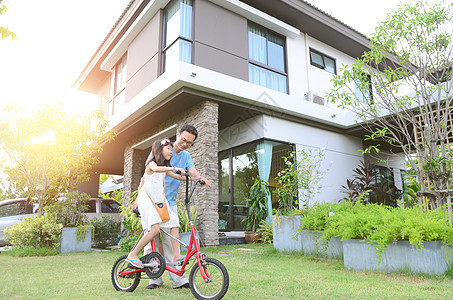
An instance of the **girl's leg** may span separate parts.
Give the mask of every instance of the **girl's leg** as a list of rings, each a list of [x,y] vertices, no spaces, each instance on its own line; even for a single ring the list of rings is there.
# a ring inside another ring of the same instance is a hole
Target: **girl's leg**
[[[151,230],[146,233],[140,240],[134,249],[129,253],[128,258],[130,260],[139,260],[138,256],[141,250],[149,243],[150,243],[153,238],[159,234],[160,230],[159,224],[155,224],[151,226]],[[135,262],[135,263],[139,264],[136,262]]]
[[[177,261],[184,257],[184,256],[180,254],[180,246],[179,242],[171,238],[170,237],[172,248],[174,261]],[[170,229],[170,234],[175,237],[179,239],[179,227],[174,227]]]

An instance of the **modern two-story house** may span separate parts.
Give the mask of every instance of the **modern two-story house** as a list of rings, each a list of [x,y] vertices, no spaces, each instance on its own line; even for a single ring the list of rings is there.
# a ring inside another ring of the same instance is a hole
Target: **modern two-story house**
[[[350,64],[368,50],[368,41],[365,36],[302,0],[132,0],[85,67],[74,84],[75,88],[99,95],[99,107],[103,110],[112,130],[117,132],[116,140],[105,145],[99,164],[95,166],[94,172],[124,176],[124,202],[137,189],[144,170],[144,163],[154,140],[165,137],[174,138],[177,130],[185,123],[193,124],[199,130],[199,137],[189,150],[200,173],[211,181],[212,188],[199,188],[195,198],[199,213],[198,221],[201,238],[208,244],[218,244],[218,230],[243,230],[242,220],[247,210],[245,199],[256,177],[268,181],[271,191],[275,189],[277,173],[284,167],[282,157],[292,150],[326,148],[325,167],[330,169],[321,181],[316,201],[336,201],[344,197],[339,190],[364,158],[359,151],[363,146],[363,133],[355,121],[354,115],[327,102],[325,95],[332,88],[330,80],[342,64]],[[384,172],[398,188],[402,188],[401,170],[404,170],[404,160],[401,155],[387,154]],[[85,185],[86,191],[98,192],[98,176],[93,176],[91,182]],[[268,206],[275,206],[276,197],[273,193]]]

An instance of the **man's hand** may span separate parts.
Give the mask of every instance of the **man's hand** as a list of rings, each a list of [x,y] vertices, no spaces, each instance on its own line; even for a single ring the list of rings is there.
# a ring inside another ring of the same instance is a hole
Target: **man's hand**
[[[210,181],[205,178],[201,176],[200,175],[199,180],[205,181],[204,182],[206,183],[206,187],[210,187],[211,185]]]

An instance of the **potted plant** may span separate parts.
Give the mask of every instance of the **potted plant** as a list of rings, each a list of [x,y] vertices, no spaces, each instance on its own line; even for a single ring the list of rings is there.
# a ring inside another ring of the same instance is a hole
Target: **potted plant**
[[[269,195],[268,182],[258,179],[257,179],[250,189],[249,193],[249,197],[246,201],[248,205],[248,211],[246,216],[242,222],[244,222],[246,231],[245,234],[245,238],[247,243],[252,243],[257,240],[261,239],[261,234],[256,232],[257,227],[258,227],[262,220],[266,219],[267,215],[267,209],[266,205]]]
[[[86,214],[88,207],[89,195],[75,191],[66,194],[60,199],[53,204],[45,208],[46,213],[55,214],[57,223],[58,223],[63,225],[61,239],[59,249],[61,253],[72,252],[87,251],[91,251],[91,245],[93,226],[89,224],[88,218]]]

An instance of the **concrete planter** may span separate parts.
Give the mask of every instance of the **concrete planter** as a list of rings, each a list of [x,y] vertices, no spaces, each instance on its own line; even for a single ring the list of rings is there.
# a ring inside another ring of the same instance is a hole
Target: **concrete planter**
[[[447,254],[446,247],[439,241],[423,242],[423,250],[419,251],[407,241],[399,241],[394,244],[390,244],[384,253],[381,263],[377,262],[375,247],[371,246],[368,250],[368,243],[361,240],[351,239],[343,241],[343,245],[344,265],[346,269],[351,269],[357,271],[371,270],[385,272],[390,272],[405,271],[430,275],[441,275],[446,273],[449,268],[447,261]]]
[[[298,229],[299,229],[301,216],[289,216],[291,217],[283,216],[273,216],[272,222],[273,226],[273,244],[275,249],[280,252],[302,252],[302,244],[300,236],[295,236]]]
[[[343,246],[340,238],[336,237],[332,237],[329,241],[327,245],[327,249],[324,251],[324,241],[320,239],[321,233],[313,231],[307,230],[303,230],[300,236],[302,247],[303,254],[321,256],[331,258],[341,259],[343,256]]]
[[[91,251],[92,230],[89,227],[85,235],[85,238],[78,241],[77,238],[77,227],[63,227],[62,230],[62,234],[60,242],[58,249],[61,253],[80,252],[85,251]]]

